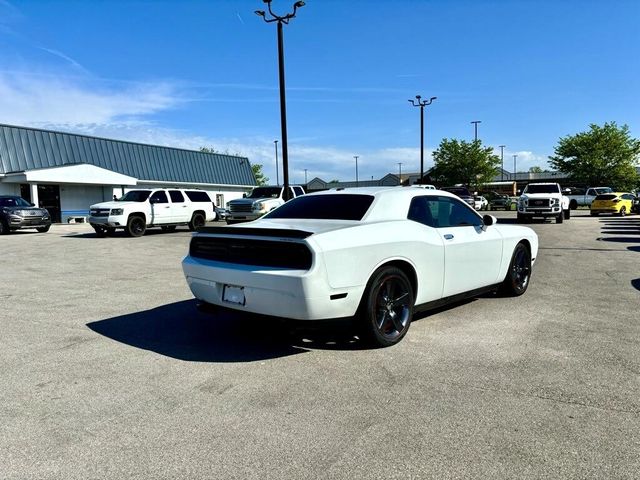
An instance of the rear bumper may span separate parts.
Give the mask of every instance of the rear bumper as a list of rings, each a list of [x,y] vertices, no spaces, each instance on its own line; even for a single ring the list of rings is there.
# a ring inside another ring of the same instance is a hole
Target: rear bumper
[[[334,289],[329,286],[326,280],[326,276],[321,269],[314,267],[310,270],[286,270],[262,267],[253,267],[199,259],[188,256],[181,262],[187,283],[196,298],[207,303],[247,312],[298,320],[322,320],[354,316],[364,289],[364,285]],[[230,303],[223,299],[224,289],[230,286],[241,288],[245,303]]]

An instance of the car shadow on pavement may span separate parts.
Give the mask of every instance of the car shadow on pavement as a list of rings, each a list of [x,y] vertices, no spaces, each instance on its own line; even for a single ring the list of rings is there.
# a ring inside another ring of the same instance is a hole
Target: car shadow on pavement
[[[631,284],[636,290],[640,290],[640,278],[636,278],[638,279],[631,280]]]
[[[303,353],[307,350],[291,343],[285,327],[274,323],[267,323],[256,317],[243,315],[233,312],[221,311],[211,314],[202,312],[197,309],[195,300],[187,300],[157,307],[152,309],[88,323],[87,327],[95,332],[118,342],[181,360],[199,362],[250,362],[282,357]]]

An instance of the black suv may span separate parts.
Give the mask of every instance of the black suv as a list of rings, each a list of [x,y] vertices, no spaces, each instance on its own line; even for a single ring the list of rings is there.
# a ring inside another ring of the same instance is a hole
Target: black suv
[[[51,217],[49,213],[46,209],[38,208],[33,205],[22,198],[18,196],[0,195],[0,234],[7,234],[11,232],[9,231],[27,228],[34,228],[39,232],[43,233],[49,231],[51,224]]]

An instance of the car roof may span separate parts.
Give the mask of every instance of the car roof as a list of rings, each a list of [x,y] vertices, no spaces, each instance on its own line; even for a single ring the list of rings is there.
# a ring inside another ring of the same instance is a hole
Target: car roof
[[[393,187],[354,187],[352,188],[340,188],[311,193],[305,196],[319,196],[344,194],[355,195],[365,195],[375,197],[373,202],[362,221],[371,222],[404,219],[406,218],[406,213],[412,198],[419,196],[443,196],[453,198],[461,201],[459,197],[446,191],[407,187],[403,188]]]

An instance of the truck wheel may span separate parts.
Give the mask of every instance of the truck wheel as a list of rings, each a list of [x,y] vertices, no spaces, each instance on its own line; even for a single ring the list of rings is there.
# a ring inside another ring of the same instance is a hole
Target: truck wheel
[[[574,210],[577,209],[578,205],[576,200],[571,200],[570,203],[569,208],[570,210]]]
[[[374,347],[385,347],[393,345],[401,341],[409,329],[413,314],[414,296],[412,285],[404,272],[396,267],[383,266],[374,273],[367,285],[359,308],[358,315],[361,337],[364,342]]]
[[[515,248],[513,253],[507,274],[500,288],[502,293],[509,296],[520,296],[527,290],[529,283],[531,272],[531,256],[527,247],[522,243],[518,243]]]
[[[203,215],[199,213],[194,213],[192,216],[191,220],[188,225],[189,230],[193,231],[205,225],[205,219]]]
[[[569,207],[569,209],[564,211],[565,220],[566,218],[568,221],[571,217],[571,210]]]
[[[564,211],[561,211],[556,218],[556,223],[563,223],[564,219]]]
[[[126,231],[129,236],[134,237],[139,237],[145,234],[146,229],[146,225],[145,221],[142,217],[138,216],[130,216],[127,222]]]

